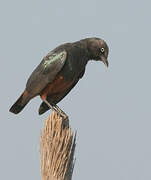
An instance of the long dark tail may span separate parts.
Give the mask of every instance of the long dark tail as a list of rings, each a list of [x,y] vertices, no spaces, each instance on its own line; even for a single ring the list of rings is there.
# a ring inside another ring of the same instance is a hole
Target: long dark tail
[[[9,111],[15,114],[17,114],[23,110],[23,109],[30,100],[30,99],[26,90],[25,90],[19,98],[12,106]]]

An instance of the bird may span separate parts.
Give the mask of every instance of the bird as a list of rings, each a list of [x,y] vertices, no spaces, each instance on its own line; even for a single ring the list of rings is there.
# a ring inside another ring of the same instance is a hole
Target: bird
[[[29,101],[35,97],[40,95],[42,102],[39,108],[39,115],[44,114],[47,110],[51,109],[63,116],[67,116],[57,105],[71,90],[78,82],[84,75],[87,63],[91,60],[100,61],[104,63],[107,68],[109,64],[107,59],[109,52],[109,48],[106,42],[102,39],[95,37],[90,37],[92,38],[87,38],[74,42],[65,43],[57,47],[48,53],[42,60],[32,73],[27,81],[25,89],[21,95],[18,99],[12,106],[9,111],[15,114],[17,114],[22,111]]]

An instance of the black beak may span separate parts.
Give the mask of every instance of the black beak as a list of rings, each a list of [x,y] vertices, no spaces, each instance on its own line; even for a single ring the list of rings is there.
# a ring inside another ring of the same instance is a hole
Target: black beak
[[[102,61],[105,65],[107,68],[109,65],[108,60],[103,56],[101,56],[101,59]]]

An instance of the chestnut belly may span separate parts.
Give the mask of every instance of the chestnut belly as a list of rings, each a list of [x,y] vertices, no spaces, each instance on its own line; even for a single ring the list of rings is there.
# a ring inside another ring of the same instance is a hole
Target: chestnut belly
[[[42,91],[40,94],[41,97],[48,100],[48,102],[50,97],[51,101],[57,101],[56,103],[62,99],[69,90],[70,92],[70,90],[73,85],[75,81],[74,78],[72,81],[66,80],[62,77],[64,76],[58,75],[53,82],[49,83]]]

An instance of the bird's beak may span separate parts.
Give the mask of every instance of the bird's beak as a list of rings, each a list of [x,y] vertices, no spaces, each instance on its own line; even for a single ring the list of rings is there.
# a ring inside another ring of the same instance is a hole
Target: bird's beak
[[[107,68],[109,65],[108,60],[103,56],[101,56],[101,60],[105,65]]]

